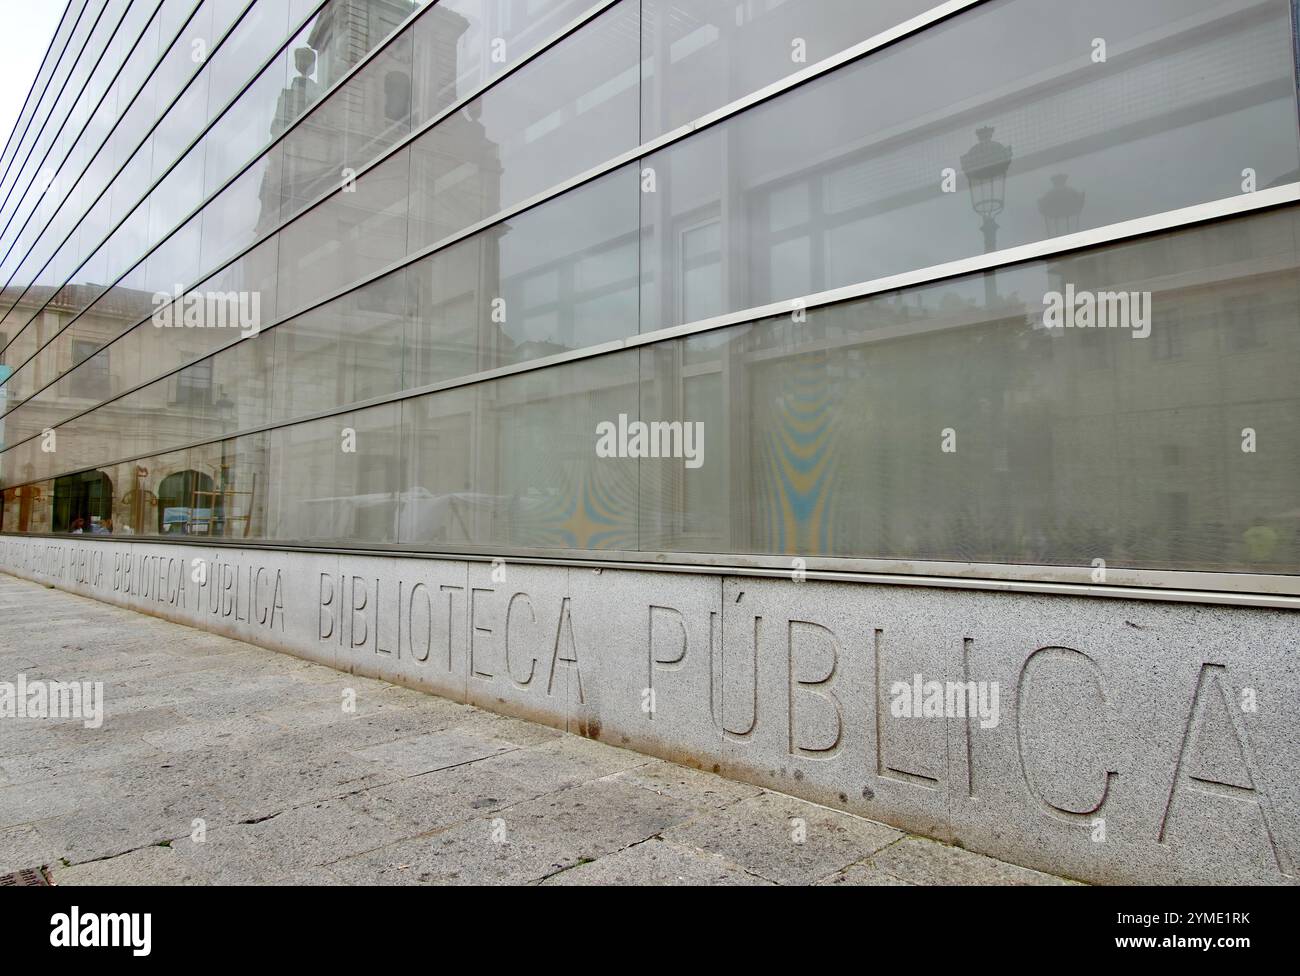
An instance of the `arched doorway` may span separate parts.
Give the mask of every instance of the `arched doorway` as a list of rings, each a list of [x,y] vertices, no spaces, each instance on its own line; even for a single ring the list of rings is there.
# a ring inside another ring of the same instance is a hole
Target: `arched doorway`
[[[168,475],[162,480],[157,491],[158,533],[163,534],[188,534],[197,522],[201,528],[210,525],[213,484],[212,478],[204,473],[192,470],[185,470]],[[196,493],[209,493],[200,495],[196,499]]]
[[[85,534],[99,534],[112,532],[112,515],[113,485],[111,480],[103,471],[91,471],[56,478],[54,482],[52,514],[52,532],[79,532]]]

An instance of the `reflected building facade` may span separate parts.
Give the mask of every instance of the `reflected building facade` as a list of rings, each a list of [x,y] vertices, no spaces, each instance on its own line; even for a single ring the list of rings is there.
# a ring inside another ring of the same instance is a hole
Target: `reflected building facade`
[[[143,80],[159,136],[63,147],[69,182],[44,231],[28,231],[21,177],[2,211],[0,532],[220,538],[289,546],[789,567],[792,558],[828,568],[999,578],[1031,566],[1037,578],[1087,582],[1100,565],[1141,573],[1294,578],[1300,569],[1300,211],[1295,58],[1290,0],[1096,0],[989,0],[940,14],[928,0],[617,0],[339,0],[235,6],[206,0],[184,21],[168,0],[147,21],[160,66],[203,30],[215,44],[204,64]],[[599,454],[597,429],[621,419],[702,426],[703,458]],[[1150,296],[1147,326],[1049,328],[1051,294]],[[159,296],[217,295],[257,306],[256,328],[156,325]],[[184,128],[191,97],[205,104],[203,133]],[[115,91],[122,118],[134,120],[139,94]]]

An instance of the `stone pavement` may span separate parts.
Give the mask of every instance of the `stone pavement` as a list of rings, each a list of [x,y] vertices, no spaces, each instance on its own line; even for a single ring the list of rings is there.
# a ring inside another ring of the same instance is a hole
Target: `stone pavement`
[[[89,729],[81,719],[0,717],[0,874],[45,864],[57,884],[415,884],[438,883],[647,884],[1057,884],[1059,879],[904,833],[885,825],[554,730],[361,677],[0,574],[0,682],[103,681],[104,723]]]

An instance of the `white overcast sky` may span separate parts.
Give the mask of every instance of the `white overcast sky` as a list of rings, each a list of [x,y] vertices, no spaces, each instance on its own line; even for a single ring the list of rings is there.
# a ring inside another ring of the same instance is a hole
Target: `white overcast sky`
[[[64,0],[0,0],[0,127],[0,147],[7,141],[66,5]]]

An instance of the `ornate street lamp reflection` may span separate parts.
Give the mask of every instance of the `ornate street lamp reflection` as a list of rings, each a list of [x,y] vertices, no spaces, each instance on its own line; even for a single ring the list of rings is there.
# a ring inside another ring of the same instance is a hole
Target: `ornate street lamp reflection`
[[[972,208],[982,219],[981,228],[984,239],[984,253],[991,253],[997,249],[996,237],[999,226],[994,218],[1004,210],[1006,177],[1012,160],[1012,149],[993,140],[994,126],[985,126],[976,130],[977,144],[961,157],[961,166],[969,186]],[[996,289],[992,271],[985,275],[986,305],[995,305]]]
[[[1084,192],[1068,186],[1068,174],[1056,174],[1051,177],[1052,187],[1038,200],[1038,207],[1044,219],[1048,239],[1076,232],[1079,228],[1080,216],[1085,204],[1086,196]]]

